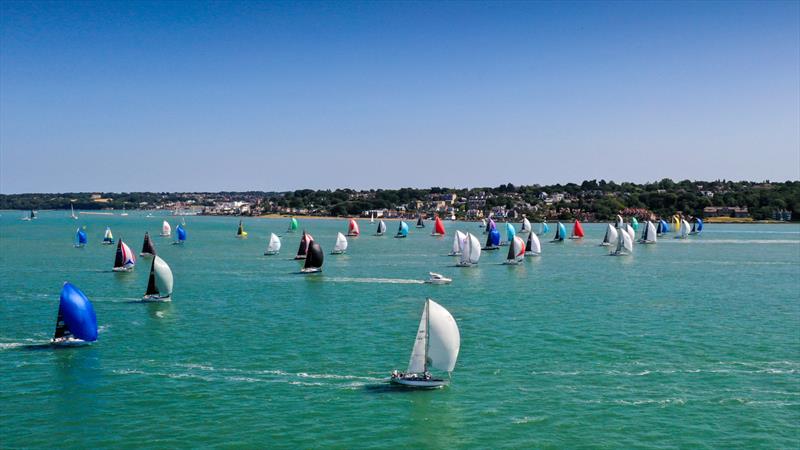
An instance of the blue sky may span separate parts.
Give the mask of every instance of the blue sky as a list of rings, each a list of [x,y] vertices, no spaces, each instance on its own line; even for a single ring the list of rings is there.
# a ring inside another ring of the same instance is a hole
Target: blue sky
[[[458,187],[565,182],[598,179],[640,182],[664,178],[777,180],[800,179],[800,2],[397,2],[2,2],[0,11],[0,192],[288,190],[301,188]]]

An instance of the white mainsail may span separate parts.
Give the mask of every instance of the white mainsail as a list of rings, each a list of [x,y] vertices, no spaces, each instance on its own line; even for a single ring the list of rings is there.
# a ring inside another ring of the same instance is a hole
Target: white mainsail
[[[154,256],[154,262],[155,282],[161,296],[163,297],[167,297],[171,295],[173,290],[173,275],[170,267],[163,259],[158,256]]]
[[[281,242],[279,238],[275,233],[271,233],[270,238],[266,252],[268,254],[277,254],[280,250],[281,246]]]
[[[530,232],[532,231],[532,227],[530,222],[527,218],[523,218],[522,225],[520,232]]]
[[[628,255],[633,253],[633,242],[629,233],[626,232],[626,230],[622,230],[619,234],[617,245],[614,255]]]
[[[340,232],[338,232],[336,242],[332,251],[335,254],[340,253],[344,253],[348,247],[348,243],[346,237]]]
[[[171,227],[169,223],[165,220],[164,220],[162,224],[162,231],[161,236],[170,236],[171,234]]]
[[[616,228],[610,224],[607,225],[606,233],[604,237],[602,244],[607,245],[613,245],[617,242],[618,238],[618,233]]]
[[[652,221],[647,221],[644,228],[645,228],[644,234],[641,240],[642,243],[657,243],[657,231],[655,226]]]
[[[530,247],[531,248],[526,248],[526,254],[531,255],[541,255],[541,245],[540,241],[538,237],[534,232],[529,235]],[[527,247],[527,243],[526,246]]]
[[[631,224],[625,224],[624,229],[624,231],[626,231],[632,242],[635,240],[635,231],[632,226]]]
[[[428,365],[447,372],[452,372],[455,366],[460,348],[460,334],[457,324],[451,314],[443,307],[431,299],[427,299],[420,322],[411,355],[407,373],[423,373],[428,371]]]
[[[457,230],[454,236],[451,255],[460,255],[465,244],[465,241],[467,237],[465,233],[464,233],[459,230]]]
[[[685,219],[681,219],[681,228],[680,233],[681,231],[680,237],[683,238],[687,238],[690,231],[691,226],[690,225]]]
[[[423,373],[426,369],[426,345],[427,335],[428,315],[429,305],[427,301],[426,301],[412,350],[408,367],[406,372],[411,373]]]
[[[481,253],[481,244],[477,237],[468,232],[462,251],[460,261],[460,265],[470,265],[478,263]]]

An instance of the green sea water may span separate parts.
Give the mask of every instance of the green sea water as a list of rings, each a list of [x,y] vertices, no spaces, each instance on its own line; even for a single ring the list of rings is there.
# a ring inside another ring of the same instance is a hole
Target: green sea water
[[[448,237],[436,238],[412,226],[408,239],[392,239],[398,223],[389,221],[389,236],[373,237],[374,225],[360,220],[362,236],[351,240],[347,255],[329,256],[337,231],[346,232],[346,220],[299,220],[326,251],[323,275],[298,276],[299,263],[292,260],[301,235],[285,233],[289,220],[244,219],[249,239],[234,238],[238,218],[187,217],[188,242],[178,247],[158,235],[163,217],[176,226],[176,217],[85,216],[73,221],[63,212],[43,212],[36,221],[21,221],[22,212],[2,211],[0,225],[0,447],[81,448],[263,447],[274,448],[797,448],[800,443],[800,231],[799,225],[708,225],[702,235],[683,241],[668,235],[653,246],[636,245],[633,257],[610,257],[599,245],[605,224],[585,224],[585,240],[543,245],[543,255],[520,266],[501,266],[506,250],[484,253],[477,268],[456,268],[449,253],[455,228],[480,234],[477,223],[446,222]],[[461,330],[461,353],[449,387],[434,391],[395,389],[385,382],[392,368],[405,370],[426,296],[436,300],[453,314]],[[133,274],[111,273],[115,247],[99,244],[106,224],[138,254],[145,230],[153,236],[158,251],[175,273],[174,299],[166,304],[140,304],[147,282],[148,260],[140,258]],[[53,333],[61,284],[68,280],[82,289],[94,304],[100,326],[99,341],[85,348],[55,349],[44,346]],[[283,237],[281,255],[262,256],[270,231]],[[454,278],[451,286],[433,286],[420,283],[431,270]],[[86,225],[90,243],[83,249],[72,248],[75,228]]]

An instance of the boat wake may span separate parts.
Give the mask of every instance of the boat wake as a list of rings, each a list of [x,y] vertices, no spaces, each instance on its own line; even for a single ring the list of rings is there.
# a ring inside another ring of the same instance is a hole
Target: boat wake
[[[391,284],[424,284],[424,280],[406,279],[378,278],[364,278],[342,277],[330,277],[325,279],[325,281],[334,282],[368,283]]]

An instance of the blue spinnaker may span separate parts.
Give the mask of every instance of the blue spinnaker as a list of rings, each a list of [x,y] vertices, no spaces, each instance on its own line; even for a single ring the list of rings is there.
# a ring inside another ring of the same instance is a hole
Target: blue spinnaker
[[[546,222],[543,222],[542,225],[542,229],[541,234],[547,233],[551,230]]]
[[[96,316],[92,304],[88,299],[83,292],[69,282],[65,282],[60,295],[60,312],[62,313],[64,322],[74,336],[87,342],[96,341],[98,333]]]
[[[558,228],[558,234],[559,232],[558,238],[560,239],[564,239],[566,236],[566,229],[562,222],[561,224],[559,221]]]
[[[401,221],[400,225],[399,234],[404,235],[402,236],[407,236],[409,231],[409,228],[407,223],[403,221]]]
[[[492,229],[490,232],[490,242],[492,246],[499,246],[500,242],[500,232],[496,229]]]
[[[178,225],[176,229],[178,241],[185,241],[186,239],[186,232],[182,225]]]
[[[87,235],[85,231],[81,229],[77,229],[76,237],[78,244],[86,244],[87,242]]]
[[[696,221],[696,231],[699,232],[703,230],[703,221],[699,218],[697,218]]]
[[[661,233],[665,233],[670,231],[669,228],[669,224],[665,221],[662,219],[660,220],[661,228]]]

